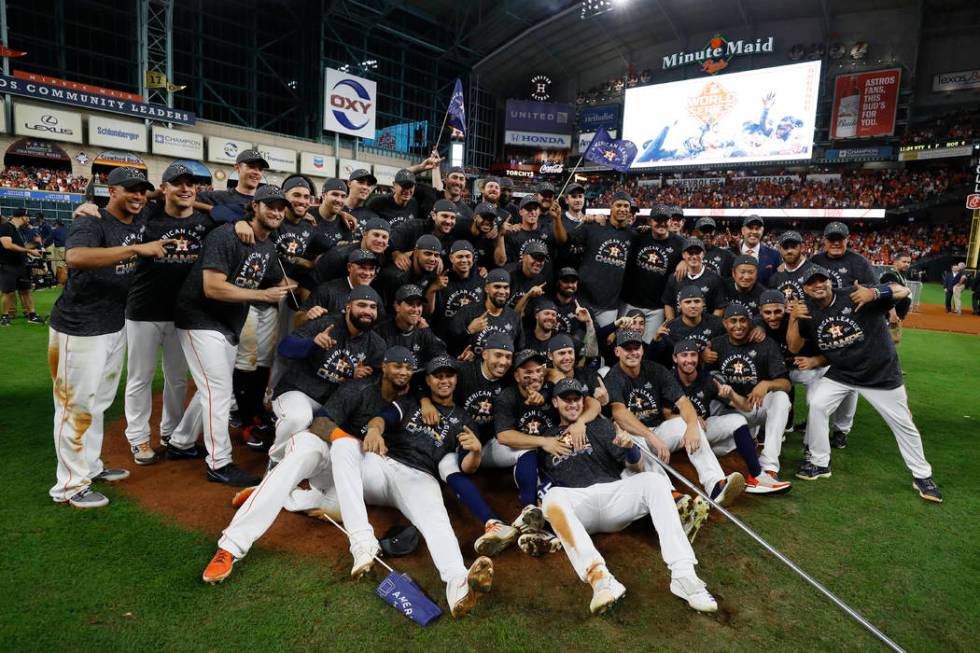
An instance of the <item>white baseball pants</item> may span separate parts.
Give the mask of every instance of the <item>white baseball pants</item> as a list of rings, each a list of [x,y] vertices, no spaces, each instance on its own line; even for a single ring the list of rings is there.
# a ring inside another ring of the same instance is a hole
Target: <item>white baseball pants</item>
[[[741,413],[731,413],[722,415],[711,416],[704,420],[706,437],[711,446],[713,452],[718,456],[725,455],[735,450],[736,446],[733,435],[734,431],[743,426],[747,426],[747,419]]]
[[[634,521],[647,515],[651,518],[659,539],[662,558],[675,577],[693,575],[697,559],[684,533],[672,495],[670,484],[663,475],[650,472],[643,472],[618,481],[598,484],[583,488],[552,487],[543,498],[543,512],[559,539],[578,577],[584,582],[588,582],[588,572],[598,565],[604,565],[605,561],[593,544],[590,533],[609,533],[621,531]]]
[[[393,459],[363,452],[361,442],[354,438],[341,438],[332,444],[333,472],[345,527],[350,534],[351,548],[378,544],[373,529],[367,518],[365,504],[398,508],[420,532],[424,539],[432,560],[446,586],[447,601],[451,607],[467,593],[467,570],[454,532],[444,505],[441,488],[438,480],[423,471],[405,465]],[[363,484],[363,495],[346,494],[357,484],[347,482],[354,477]]]
[[[243,505],[238,510],[219,540],[218,546],[228,551],[237,558],[245,556],[253,545],[268,529],[282,510],[300,511],[316,508],[335,509],[336,505],[330,463],[330,452],[327,443],[312,433],[302,432],[296,434],[280,446],[281,462],[269,472]],[[311,490],[302,490],[296,486],[305,479],[310,481]]]
[[[836,410],[832,413],[831,420],[832,426],[835,431],[840,431],[846,434],[851,431],[857,408],[858,400],[858,392],[852,392],[847,395]],[[825,366],[809,370],[790,370],[789,377],[794,384],[803,384],[806,388],[806,397],[808,405],[812,403],[811,392],[817,381],[825,375],[830,366]]]
[[[828,419],[849,393],[856,392],[863,396],[882,417],[894,435],[904,462],[916,478],[927,478],[932,476],[932,470],[924,455],[921,436],[914,423],[909,409],[905,385],[889,390],[848,385],[824,377],[820,379],[813,391],[806,436],[810,449],[810,458],[813,464],[819,466],[829,466],[831,454],[829,439]]]
[[[501,444],[495,437],[483,445],[482,450],[480,467],[493,468],[510,468],[515,466],[521,455],[527,453],[528,449],[516,449],[506,445]]]
[[[198,423],[203,425],[204,443],[208,453],[206,462],[211,469],[219,469],[232,462],[232,450],[228,426],[232,389],[232,377],[236,348],[218,331],[177,329],[179,340],[197,390],[180,424],[171,436],[170,444],[185,449],[192,447],[196,440]]]
[[[272,408],[277,418],[276,427],[276,436],[274,445],[270,450],[270,459],[279,460],[274,455],[278,446],[285,443],[290,437],[309,428],[313,421],[315,411],[320,409],[322,405],[301,391],[288,391],[275,398],[272,402]]]
[[[279,316],[278,305],[266,304],[257,305],[250,305],[247,317],[240,334],[234,369],[245,371],[254,371],[259,367],[272,367],[276,352]]]
[[[774,391],[766,394],[760,407],[747,412],[738,411],[746,420],[750,428],[763,427],[765,432],[765,440],[762,452],[758,458],[763,471],[779,471],[779,457],[781,453],[782,441],[788,419],[791,405],[788,393],[781,391]]]
[[[701,445],[693,454],[689,454],[690,461],[697,471],[700,483],[709,495],[717,482],[725,478],[724,474],[710,445],[703,430],[698,426]],[[654,433],[660,438],[672,453],[684,449],[683,439],[687,428],[686,422],[680,417],[674,417],[665,421],[653,429]]]
[[[92,478],[104,470],[101,454],[104,432],[103,414],[115,397],[125,356],[126,338],[125,328],[113,333],[90,337],[70,336],[49,328],[48,360],[53,383],[54,415],[53,426],[54,446],[57,459],[56,482],[48,493],[56,502],[64,502],[88,486]]]
[[[187,363],[173,322],[159,322],[126,320],[127,352],[127,377],[125,394],[126,436],[131,446],[149,442],[151,433],[149,424],[152,408],[152,384],[156,369],[158,351],[163,350],[163,372],[164,376],[163,407],[159,433],[161,438],[170,437],[182,418],[187,387]]]

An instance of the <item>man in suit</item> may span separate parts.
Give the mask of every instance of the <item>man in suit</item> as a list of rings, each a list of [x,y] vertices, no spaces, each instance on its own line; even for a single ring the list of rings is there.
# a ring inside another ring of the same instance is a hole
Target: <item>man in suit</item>
[[[758,282],[761,286],[768,287],[771,275],[775,273],[781,262],[781,257],[777,250],[765,245],[761,242],[764,231],[764,221],[759,215],[751,214],[743,219],[741,230],[741,240],[731,248],[735,256],[748,255],[759,261],[758,270]]]

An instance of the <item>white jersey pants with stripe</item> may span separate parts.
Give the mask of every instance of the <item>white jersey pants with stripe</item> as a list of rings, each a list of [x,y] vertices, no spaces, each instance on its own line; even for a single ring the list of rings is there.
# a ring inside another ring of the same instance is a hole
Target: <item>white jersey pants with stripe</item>
[[[675,577],[694,575],[694,566],[697,562],[694,552],[684,533],[671,492],[671,486],[665,476],[651,472],[642,472],[614,482],[596,484],[585,488],[552,487],[544,497],[542,505],[544,514],[562,543],[565,551],[578,577],[585,582],[589,582],[589,571],[606,563],[590,537],[590,533],[611,533],[621,531],[634,521],[647,515],[651,518],[659,539],[662,558]]]
[[[782,442],[791,407],[791,403],[788,394],[782,391],[774,391],[766,394],[760,407],[747,412],[738,411],[746,420],[750,428],[764,427],[765,439],[762,452],[759,457],[760,465],[764,471],[779,471],[779,457],[781,453]]]
[[[197,390],[177,430],[172,434],[170,442],[173,446],[185,449],[192,447],[196,439],[196,428],[198,423],[203,424],[203,440],[208,453],[206,462],[211,469],[219,469],[232,462],[232,450],[228,426],[232,389],[232,377],[236,348],[218,331],[177,329],[178,336]]]
[[[330,452],[327,443],[312,433],[302,432],[296,434],[280,446],[281,462],[271,470],[239,509],[219,540],[218,546],[228,551],[237,558],[245,556],[253,545],[268,529],[282,510],[299,511],[321,508],[334,513],[337,509],[330,464]],[[296,486],[304,480],[309,480],[310,489],[305,491]]]
[[[254,371],[259,367],[271,367],[273,363],[277,346],[278,322],[279,318],[278,305],[268,304],[250,305],[247,317],[240,334],[234,369],[245,371]]]
[[[828,418],[849,393],[857,392],[869,402],[881,416],[893,433],[903,459],[915,478],[927,478],[932,476],[932,470],[924,455],[921,436],[913,421],[908,405],[905,385],[889,390],[848,385],[824,377],[820,379],[813,391],[806,436],[810,451],[810,460],[815,465],[823,467],[830,465],[831,452],[829,438]]]
[[[163,406],[159,433],[162,438],[169,438],[177,427],[184,413],[184,402],[187,390],[188,367],[173,322],[135,321],[126,319],[127,351],[127,377],[125,395],[126,437],[131,446],[149,442],[151,431],[149,423],[152,409],[152,384],[156,369],[158,351],[163,350],[163,373],[164,377]]]
[[[689,454],[690,461],[697,471],[700,483],[709,495],[717,482],[726,478],[703,430],[698,426],[701,445],[693,454]],[[686,422],[680,417],[674,417],[664,421],[658,426],[652,429],[657,436],[667,447],[672,452],[684,449],[684,437],[687,427]]]
[[[851,431],[857,408],[858,400],[858,392],[851,392],[844,399],[833,413],[831,417],[831,423],[834,430],[847,434]],[[806,396],[808,405],[812,403],[811,393],[815,383],[825,375],[830,366],[825,366],[808,370],[790,369],[789,378],[795,384],[803,384],[806,388]]]
[[[519,458],[530,450],[528,449],[516,449],[500,443],[495,437],[483,445],[481,455],[480,468],[510,468],[516,465]]]
[[[748,424],[746,419],[741,413],[730,413],[721,415],[710,416],[704,420],[706,428],[706,437],[711,446],[713,452],[718,456],[725,455],[735,450],[736,446],[733,434],[739,428]]]
[[[467,594],[467,569],[445,507],[439,481],[429,474],[392,459],[361,451],[359,464],[349,467],[350,458],[340,459],[338,445],[350,451],[362,444],[354,438],[341,438],[333,443],[333,467],[335,481],[346,474],[360,476],[363,483],[363,494],[357,511],[353,514],[347,509],[355,497],[351,496],[345,503],[340,483],[337,487],[345,527],[351,535],[351,547],[377,544],[375,533],[366,518],[361,522],[360,510],[366,515],[364,504],[396,508],[402,512],[423,536],[433,562],[446,586],[447,603],[451,606]]]
[[[277,418],[276,427],[276,436],[274,444],[270,451],[270,459],[277,461],[276,453],[282,450],[276,448],[294,435],[309,428],[313,421],[315,411],[320,409],[322,405],[301,391],[288,391],[276,397],[272,402],[272,408]]]
[[[125,356],[126,338],[125,327],[118,332],[96,336],[71,336],[49,328],[48,358],[53,384],[54,413],[53,430],[55,451],[57,459],[56,483],[48,492],[55,501],[64,502],[88,486],[92,478],[104,470],[101,454],[104,432],[104,413],[115,397]]]

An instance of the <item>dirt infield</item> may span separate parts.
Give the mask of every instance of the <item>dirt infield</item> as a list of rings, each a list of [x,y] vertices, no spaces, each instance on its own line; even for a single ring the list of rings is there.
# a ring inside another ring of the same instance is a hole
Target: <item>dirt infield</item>
[[[963,315],[946,314],[944,305],[928,304],[922,304],[917,312],[910,313],[904,323],[905,328],[919,329],[975,335],[980,335],[980,316],[976,316],[964,309]]]

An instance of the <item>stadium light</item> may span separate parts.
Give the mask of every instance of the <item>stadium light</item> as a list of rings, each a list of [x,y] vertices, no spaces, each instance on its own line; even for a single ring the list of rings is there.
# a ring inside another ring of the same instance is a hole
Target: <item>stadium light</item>
[[[583,0],[581,4],[581,9],[580,18],[584,20],[593,17],[603,14],[613,9],[618,5],[624,4],[625,0]]]

